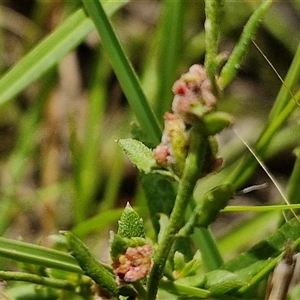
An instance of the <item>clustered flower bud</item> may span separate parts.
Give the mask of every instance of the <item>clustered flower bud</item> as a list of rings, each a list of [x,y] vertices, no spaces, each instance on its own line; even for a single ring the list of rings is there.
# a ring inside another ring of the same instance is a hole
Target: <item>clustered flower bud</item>
[[[175,95],[172,105],[172,110],[177,114],[183,118],[186,123],[192,124],[198,119],[215,108],[217,101],[216,97],[212,92],[212,87],[209,79],[203,66],[199,65],[194,65],[190,67],[190,68],[188,73],[182,75],[180,79],[175,82],[172,89]]]
[[[212,92],[212,86],[205,70],[203,66],[196,64],[191,66],[188,72],[182,75],[174,84],[172,90],[175,94],[172,105],[173,113],[166,112],[164,116],[165,125],[161,142],[153,151],[154,157],[159,165],[165,168],[170,169],[177,175],[181,176],[185,164],[189,143],[188,139],[187,126],[192,125],[206,114],[215,109],[217,101],[216,97]]]
[[[120,255],[117,261],[113,263],[114,271],[118,278],[120,284],[124,283],[128,283],[135,282],[142,279],[146,277],[149,272],[151,268],[152,261],[151,257],[152,253],[152,247],[146,244],[145,246],[131,247],[127,248],[126,252]]]
[[[157,163],[164,167],[171,167],[176,174],[180,175],[182,172],[187,152],[187,140],[186,127],[184,122],[182,118],[178,115],[166,112],[164,116],[165,124],[164,130],[161,143],[152,151],[157,162]]]

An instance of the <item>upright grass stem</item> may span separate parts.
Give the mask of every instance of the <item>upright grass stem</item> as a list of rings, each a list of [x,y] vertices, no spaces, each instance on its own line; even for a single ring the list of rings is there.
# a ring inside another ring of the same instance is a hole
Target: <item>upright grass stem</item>
[[[294,153],[296,156],[296,160],[294,166],[293,171],[289,180],[289,183],[287,189],[287,193],[288,199],[290,202],[291,203],[300,203],[299,185],[300,179],[300,147],[298,147],[294,152]]]
[[[184,220],[183,216],[189,200],[190,199],[197,181],[201,175],[203,166],[208,148],[208,142],[206,137],[202,133],[203,131],[201,122],[192,128],[190,149],[187,158],[182,178],[179,185],[178,191],[173,210],[171,214],[168,226],[165,231],[154,258],[154,264],[151,271],[148,282],[148,300],[152,300],[156,299],[159,282],[163,274],[163,271],[172,245],[178,232],[183,225]]]
[[[294,79],[290,74],[294,74],[299,73],[300,67],[300,51],[297,51],[297,54],[294,59],[292,63],[285,82],[284,87],[281,89],[282,93],[285,91],[284,96],[286,97],[280,98],[278,96],[274,105],[274,110],[271,111],[268,122],[260,136],[254,148],[255,153],[262,159],[265,154],[271,141],[280,128],[297,107],[297,103],[299,102],[300,98],[300,90],[295,94],[293,98],[289,98],[289,92],[287,91],[287,87],[293,88],[296,83]],[[231,184],[237,189],[250,177],[254,169],[257,165],[257,160],[251,155],[245,158],[231,175],[228,179]],[[280,102],[284,102],[285,106],[284,104],[283,108]],[[277,109],[279,106],[281,109]]]
[[[152,142],[156,143],[160,140],[161,130],[155,117],[148,103],[145,95],[142,90],[137,76],[134,70],[126,56],[124,51],[114,31],[102,6],[98,0],[82,0],[89,15],[93,21],[100,36],[105,51],[109,58],[113,68],[119,80],[123,90],[128,100],[130,105],[134,112],[137,120],[144,131],[145,135],[148,135]]]

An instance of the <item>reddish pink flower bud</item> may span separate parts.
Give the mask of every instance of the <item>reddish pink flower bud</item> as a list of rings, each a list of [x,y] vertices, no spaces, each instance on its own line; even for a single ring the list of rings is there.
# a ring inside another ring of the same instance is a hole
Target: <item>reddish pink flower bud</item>
[[[198,79],[200,82],[205,80],[207,79],[207,75],[205,70],[202,66],[198,64],[196,64],[192,65],[189,69],[189,73],[190,73],[198,77]]]
[[[187,87],[185,83],[181,81],[179,81],[179,80],[175,82],[172,88],[172,91],[175,93],[173,94],[181,95],[185,95],[187,91]]]
[[[168,161],[168,157],[170,157],[170,153],[168,149],[168,146],[164,144],[159,144],[153,151],[153,153],[154,157],[158,164],[162,165],[166,165]]]
[[[125,282],[135,282],[142,279],[146,277],[150,270],[151,269],[152,261],[151,257],[152,253],[152,247],[149,245],[145,245],[134,248],[129,247],[123,255],[120,255],[118,263],[114,263],[115,267],[115,274],[119,277],[120,283]]]
[[[216,103],[216,98],[212,91],[212,87],[205,70],[201,65],[194,65],[190,67],[189,72],[182,75],[180,79],[175,82],[172,89],[175,95],[172,105],[173,112],[179,115],[183,118],[185,122],[192,124],[199,118],[200,118],[205,114],[210,111],[215,107]]]
[[[178,176],[182,173],[184,165],[187,152],[187,145],[186,128],[182,118],[178,115],[166,112],[164,116],[165,124],[164,133],[163,131],[162,141],[153,151],[154,156],[158,164],[159,164],[163,167],[172,169]]]

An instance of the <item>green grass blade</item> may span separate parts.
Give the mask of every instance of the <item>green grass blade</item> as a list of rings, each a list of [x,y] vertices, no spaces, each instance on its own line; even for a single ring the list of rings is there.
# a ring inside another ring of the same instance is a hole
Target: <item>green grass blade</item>
[[[75,260],[71,255],[59,251],[36,245],[8,239],[0,237],[0,256],[11,259],[15,261],[34,264],[50,268],[53,268],[67,271],[77,273],[82,273],[82,271]]]
[[[109,21],[101,4],[96,0],[82,0],[86,8],[86,9],[94,23],[99,34],[105,51],[119,80],[123,90],[136,117],[146,136],[148,136],[155,143],[159,143],[161,132],[158,123],[152,111],[142,90],[138,79],[120,44],[116,35]]]
[[[210,298],[208,297],[212,294],[211,293],[210,291],[190,286],[177,284],[176,282],[161,281],[160,284],[160,288],[161,288],[170,292],[173,294],[185,295],[197,297],[205,299]]]
[[[100,213],[94,217],[88,219],[80,223],[73,228],[72,231],[75,235],[81,238],[90,233],[94,232],[99,231],[109,224],[113,222],[117,222],[117,221],[121,214],[124,209],[120,209],[108,210]]]
[[[300,181],[300,148],[298,148],[294,151],[296,156],[296,161],[294,165],[293,171],[290,177],[287,189],[287,197],[290,203],[300,203],[299,183]]]
[[[281,114],[281,112],[289,102],[292,95],[292,91],[295,86],[299,81],[300,77],[300,44],[299,42],[298,47],[296,53],[295,53],[293,61],[289,70],[286,76],[279,92],[276,99],[275,103],[269,116],[269,122],[271,122]],[[297,105],[296,101],[294,101],[295,106]]]
[[[286,246],[288,240],[295,247],[299,246],[300,230],[300,224],[297,219],[293,219],[279,228],[275,233],[260,242],[248,250],[244,252],[237,257],[224,264],[221,268],[229,271],[234,272],[240,276],[244,276],[248,277],[248,283],[239,289],[238,293],[242,295],[248,290],[252,289],[269,274],[275,265],[277,259],[281,256]],[[255,234],[254,230],[253,234]]]
[[[273,118],[270,123],[266,126],[259,139],[255,147],[254,148],[254,152],[260,157],[258,158],[263,158],[273,138],[280,128],[288,118],[291,114],[297,107],[296,101],[300,101],[300,91],[295,95],[295,99],[289,99],[288,103],[279,114],[278,116]],[[228,179],[231,184],[238,188],[250,177],[256,167],[258,162],[257,163],[256,159],[251,155],[244,159],[236,169],[231,174]]]
[[[54,66],[68,53],[81,43],[90,32],[94,29],[94,25],[81,8],[71,16],[56,30],[25,56],[10,70],[0,79],[0,106],[4,105],[7,102],[44,74],[49,69]],[[109,14],[113,13],[116,9],[129,1],[122,0],[122,2],[118,1],[118,3],[110,2],[105,6]]]
[[[210,229],[202,227],[203,228],[195,228],[195,230],[192,236],[194,242],[198,249],[200,249],[203,258],[205,262],[205,265],[208,271],[210,271],[218,269],[223,262],[223,259],[220,253]]]

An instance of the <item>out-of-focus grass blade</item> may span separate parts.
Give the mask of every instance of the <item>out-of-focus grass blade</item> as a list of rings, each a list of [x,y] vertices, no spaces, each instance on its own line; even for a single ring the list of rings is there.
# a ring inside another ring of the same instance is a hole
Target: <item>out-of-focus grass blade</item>
[[[75,187],[76,191],[74,209],[75,209],[74,213],[76,224],[86,219],[89,213],[94,194],[101,180],[101,172],[99,172],[99,164],[97,163],[99,155],[99,146],[101,143],[101,124],[103,124],[104,111],[107,101],[105,100],[107,97],[106,89],[107,83],[108,73],[110,69],[108,62],[105,62],[104,58],[103,51],[99,51],[96,58],[93,72],[91,78],[89,94],[89,100],[87,118],[84,141],[84,147],[77,142],[75,136],[76,132],[74,128],[74,142],[72,145],[73,160],[76,165],[75,180]]]
[[[82,271],[75,260],[72,256],[62,252],[44,247],[36,245],[8,239],[0,237],[0,256],[3,257],[26,263],[36,264],[41,266],[63,270],[76,273],[82,273]]]
[[[294,166],[293,171],[290,177],[287,189],[287,196],[290,203],[300,203],[299,183],[300,181],[300,147],[298,147],[294,152],[296,156],[296,160]]]
[[[151,141],[155,143],[159,142],[161,133],[158,123],[153,113],[143,92],[137,76],[134,71],[122,48],[122,47],[110,23],[100,2],[96,0],[82,0],[88,12],[96,27],[101,38],[102,44],[105,51],[119,80],[125,95],[145,135],[148,136]]]
[[[84,40],[87,35],[94,29],[94,25],[86,15],[83,9],[80,9],[72,15],[56,30],[45,39],[22,59],[0,79],[0,106],[4,104],[18,94],[52,67],[56,65],[62,58]],[[105,9],[110,16],[117,8],[119,8],[129,1],[125,0],[121,0],[116,2],[112,1],[105,1]]]
[[[108,210],[100,213],[94,217],[80,223],[73,228],[72,231],[76,236],[81,237],[82,237],[89,233],[95,232],[96,230],[100,230],[112,222],[117,222],[117,221],[121,214],[123,210],[123,208],[121,209]]]
[[[249,247],[249,242],[253,243],[260,241],[258,240],[264,238],[270,228],[275,227],[278,223],[280,219],[280,214],[276,211],[272,211],[260,215],[253,219],[248,221],[244,224],[240,224],[238,227],[231,230],[229,234],[219,239],[218,244],[219,249],[222,254],[230,256],[235,251],[242,248]],[[249,241],[249,236],[258,229],[263,227],[264,229],[257,232],[253,238]]]

